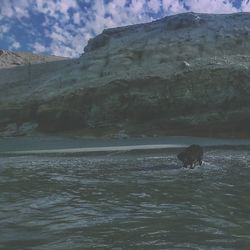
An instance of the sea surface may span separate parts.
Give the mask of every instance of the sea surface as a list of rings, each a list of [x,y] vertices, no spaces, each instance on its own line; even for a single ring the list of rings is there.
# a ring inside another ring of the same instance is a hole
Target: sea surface
[[[0,249],[51,249],[194,249],[250,249],[250,153],[248,149],[230,148],[214,149],[205,150],[204,164],[192,170],[182,168],[176,158],[176,152],[120,153],[112,153],[105,155],[84,157],[64,156],[34,156],[0,157]]]

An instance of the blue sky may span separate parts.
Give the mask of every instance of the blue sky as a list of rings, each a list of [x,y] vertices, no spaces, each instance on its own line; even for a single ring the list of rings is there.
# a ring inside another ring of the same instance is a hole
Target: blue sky
[[[26,51],[43,54],[51,54],[69,57],[76,57],[83,53],[83,49],[89,39],[94,36],[102,32],[103,28],[108,28],[133,24],[152,21],[168,15],[191,11],[202,13],[230,13],[242,11],[246,12],[250,12],[250,0],[0,0],[0,49],[5,49],[17,51]]]

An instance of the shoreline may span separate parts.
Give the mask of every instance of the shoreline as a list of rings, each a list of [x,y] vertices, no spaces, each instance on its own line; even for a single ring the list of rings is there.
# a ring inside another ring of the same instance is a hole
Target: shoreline
[[[158,137],[134,138],[119,139],[97,138],[81,138],[50,136],[45,137],[25,137],[0,139],[0,156],[13,156],[36,155],[42,156],[43,155],[92,155],[116,153],[132,153],[137,152],[168,151],[176,150],[184,148],[192,144],[198,144],[205,148],[250,148],[250,140],[246,139],[223,139],[217,138],[195,137],[180,136]]]
[[[186,147],[183,145],[174,145],[164,144],[160,144],[158,145],[145,145],[123,146],[103,147],[81,148],[69,148],[61,149],[41,150],[19,151],[0,152],[1,157],[5,155],[10,156],[14,156],[35,155],[76,155],[93,154],[112,153],[119,152],[121,153],[141,151],[145,152],[148,151],[159,151],[168,149],[171,150],[176,149],[180,149]]]

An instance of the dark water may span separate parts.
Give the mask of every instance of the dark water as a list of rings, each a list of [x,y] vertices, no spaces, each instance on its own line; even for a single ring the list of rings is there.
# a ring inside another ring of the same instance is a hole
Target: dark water
[[[37,157],[33,156],[0,158],[0,249],[178,249],[250,249],[250,158],[249,151],[241,150],[211,150],[206,153],[204,165],[193,170],[179,169],[173,153],[163,154],[133,155],[114,155],[95,157]]]

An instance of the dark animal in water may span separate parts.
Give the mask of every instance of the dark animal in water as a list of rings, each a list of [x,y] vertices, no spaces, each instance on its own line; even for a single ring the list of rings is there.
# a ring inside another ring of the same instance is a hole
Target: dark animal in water
[[[190,168],[194,168],[194,164],[197,162],[200,164],[198,165],[202,165],[203,154],[203,150],[201,146],[193,144],[177,155],[177,158],[183,163],[183,167],[187,168],[190,164]]]

